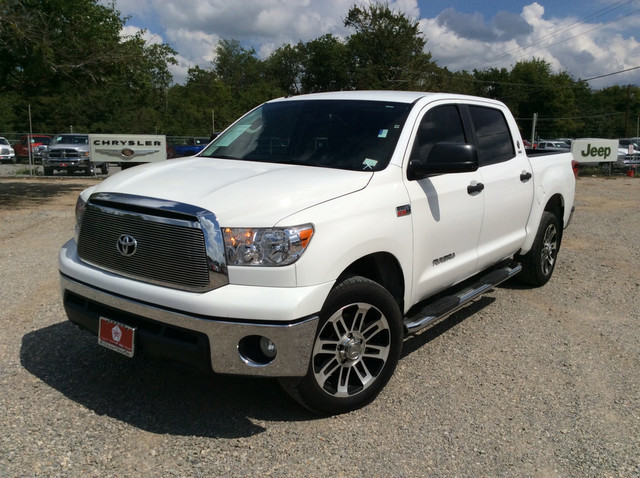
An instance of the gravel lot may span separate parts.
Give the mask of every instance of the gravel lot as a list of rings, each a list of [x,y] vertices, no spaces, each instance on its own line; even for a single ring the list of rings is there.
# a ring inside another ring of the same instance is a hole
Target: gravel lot
[[[308,414],[284,394],[274,381],[219,376],[211,378],[171,363],[137,357],[131,360],[98,346],[95,338],[74,328],[66,319],[60,301],[57,271],[57,250],[73,233],[73,216],[76,193],[99,179],[77,177],[21,178],[0,177],[0,430],[0,477],[31,476],[322,476],[433,476],[640,477],[640,178],[580,178],[573,224],[566,232],[554,278],[542,289],[525,289],[509,282],[430,330],[408,339],[394,378],[372,406],[341,416],[321,419]]]

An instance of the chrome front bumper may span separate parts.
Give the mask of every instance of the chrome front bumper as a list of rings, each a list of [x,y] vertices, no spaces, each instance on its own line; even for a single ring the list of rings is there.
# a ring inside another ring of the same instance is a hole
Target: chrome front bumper
[[[97,335],[97,324],[100,316],[129,325],[147,322],[159,329],[173,327],[177,332],[169,339],[163,338],[161,347],[156,340],[153,345],[156,354],[202,366],[181,354],[180,348],[168,350],[175,345],[174,336],[180,336],[180,331],[191,331],[209,339],[205,348],[209,351],[210,369],[217,373],[270,377],[293,377],[306,375],[319,317],[314,315],[286,324],[265,324],[234,319],[195,316],[107,292],[77,281],[61,273],[61,286],[66,311],[70,321]],[[251,353],[244,352],[261,337],[267,337],[276,347],[277,353],[272,360],[253,360]],[[143,342],[141,349],[146,349]],[[146,337],[142,333],[139,338]]]

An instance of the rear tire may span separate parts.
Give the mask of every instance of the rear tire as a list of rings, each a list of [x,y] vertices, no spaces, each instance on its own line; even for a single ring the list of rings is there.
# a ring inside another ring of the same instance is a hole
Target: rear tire
[[[526,284],[537,287],[546,284],[552,276],[561,242],[561,235],[560,222],[557,216],[547,211],[543,211],[538,231],[531,250],[526,254],[520,257],[523,269],[521,273],[517,276],[520,281]]]
[[[319,414],[340,414],[363,407],[373,401],[390,379],[400,357],[404,333],[400,309],[391,294],[379,284],[363,277],[356,276],[347,279],[335,286],[329,295],[322,310],[307,374],[301,379],[281,379],[280,383],[287,393],[308,409]]]

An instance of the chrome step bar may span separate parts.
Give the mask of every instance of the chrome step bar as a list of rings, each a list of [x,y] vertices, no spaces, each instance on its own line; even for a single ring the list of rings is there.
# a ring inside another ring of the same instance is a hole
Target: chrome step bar
[[[506,266],[492,271],[481,277],[470,286],[453,295],[444,296],[434,302],[432,302],[408,316],[404,318],[404,325],[405,335],[413,334],[453,313],[468,303],[494,287],[514,276],[522,270],[522,266],[518,264]]]

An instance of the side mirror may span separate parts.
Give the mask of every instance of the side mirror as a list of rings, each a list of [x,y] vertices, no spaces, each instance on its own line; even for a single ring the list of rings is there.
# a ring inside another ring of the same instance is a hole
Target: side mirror
[[[409,180],[417,180],[422,179],[431,175],[452,173],[471,172],[478,170],[478,161],[477,150],[474,145],[463,143],[440,142],[435,144],[429,153],[426,158],[412,159],[409,162],[407,174]]]

